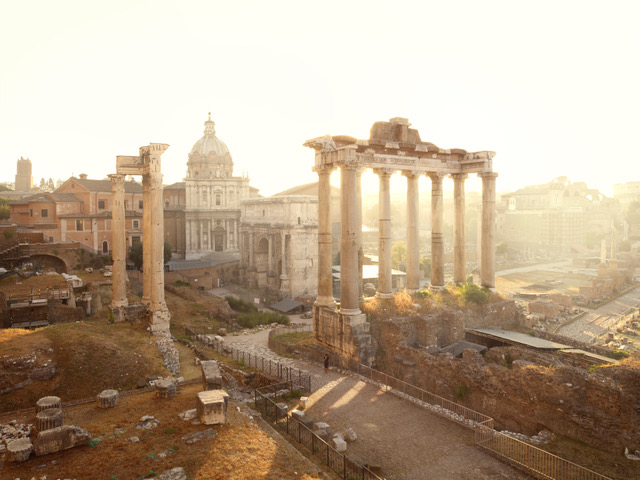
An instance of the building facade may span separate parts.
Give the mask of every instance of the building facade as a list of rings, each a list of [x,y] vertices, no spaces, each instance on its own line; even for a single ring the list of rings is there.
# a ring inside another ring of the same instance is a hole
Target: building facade
[[[26,159],[22,157],[17,160],[17,168],[15,178],[15,191],[26,192],[31,191],[33,187],[32,164],[28,158]]]
[[[205,123],[204,135],[195,143],[188,156],[187,175],[184,182],[185,186],[185,259],[198,259],[214,252],[239,252],[239,229],[242,201],[258,196],[257,189],[250,187],[248,175],[234,176],[232,157],[225,143],[216,137],[215,124],[210,117]]]

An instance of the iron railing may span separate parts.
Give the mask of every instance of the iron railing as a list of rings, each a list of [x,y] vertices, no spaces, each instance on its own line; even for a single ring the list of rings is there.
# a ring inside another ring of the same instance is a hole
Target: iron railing
[[[360,465],[337,450],[310,429],[303,423],[295,417],[290,415],[273,401],[276,394],[285,390],[291,391],[294,386],[290,381],[279,384],[266,386],[255,390],[255,406],[265,420],[269,421],[275,428],[286,435],[300,446],[305,447],[309,453],[320,460],[343,479],[358,480],[383,480],[366,466]]]

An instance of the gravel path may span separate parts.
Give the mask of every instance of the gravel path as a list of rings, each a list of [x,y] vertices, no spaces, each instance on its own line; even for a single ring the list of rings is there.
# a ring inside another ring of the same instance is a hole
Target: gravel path
[[[246,351],[279,361],[286,365],[293,366],[311,373],[314,391],[306,412],[313,420],[327,422],[334,433],[352,427],[359,439],[348,445],[347,454],[353,454],[368,463],[381,466],[385,477],[389,480],[422,480],[427,479],[450,480],[527,480],[531,478],[503,463],[474,446],[474,439],[472,431],[432,413],[352,374],[341,374],[332,370],[325,374],[321,365],[280,357],[268,349],[264,331],[256,334],[226,338],[226,343]]]

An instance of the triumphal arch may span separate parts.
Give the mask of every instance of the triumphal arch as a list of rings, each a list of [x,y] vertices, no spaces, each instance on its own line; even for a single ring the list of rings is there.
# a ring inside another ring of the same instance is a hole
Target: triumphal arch
[[[360,268],[362,220],[362,204],[360,177],[364,169],[372,169],[379,177],[379,268],[377,297],[389,299],[392,295],[391,261],[390,176],[398,172],[407,177],[407,291],[414,292],[419,289],[418,209],[418,181],[421,174],[431,178],[431,254],[432,258],[431,289],[444,288],[443,192],[442,183],[444,177],[450,175],[454,182],[454,262],[453,281],[465,282],[465,199],[464,182],[468,175],[475,173],[482,179],[482,213],[479,252],[481,286],[495,288],[495,183],[497,175],[492,169],[492,162],[495,152],[487,151],[471,152],[461,149],[442,149],[431,143],[422,141],[418,131],[410,128],[409,119],[396,117],[387,122],[375,122],[370,131],[370,138],[362,140],[349,136],[325,136],[308,140],[304,145],[315,150],[314,170],[319,176],[318,197],[319,207],[318,252],[318,295],[314,308],[314,331],[317,339],[344,355],[370,363],[373,355],[366,317],[359,309],[360,289]],[[332,292],[332,257],[331,252],[332,230],[330,222],[330,175],[334,169],[341,169],[341,234],[340,305],[337,309]]]
[[[170,316],[164,297],[164,238],[163,189],[161,167],[161,156],[170,145],[157,143],[152,143],[139,149],[139,156],[117,156],[116,165],[116,174],[109,175],[112,185],[113,196],[112,211],[113,298],[112,305],[115,320],[123,320],[127,317],[126,274],[126,255],[127,257],[125,214],[125,175],[142,175],[143,193],[143,291],[142,304],[148,308],[149,327],[152,333],[168,336]]]

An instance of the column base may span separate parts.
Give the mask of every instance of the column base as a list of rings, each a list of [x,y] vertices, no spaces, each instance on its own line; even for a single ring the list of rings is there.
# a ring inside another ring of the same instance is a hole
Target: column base
[[[335,308],[336,304],[335,299],[332,297],[317,297],[315,303],[314,301],[314,306],[319,306],[331,308]]]
[[[351,316],[359,315],[362,313],[359,308],[353,309],[349,309],[341,308],[339,311],[340,315]]]
[[[429,287],[429,291],[434,292],[440,292],[444,290],[445,288],[444,286],[436,285],[430,285]]]
[[[393,298],[393,293],[388,293],[376,292],[376,293],[375,297],[379,299],[389,299]]]

